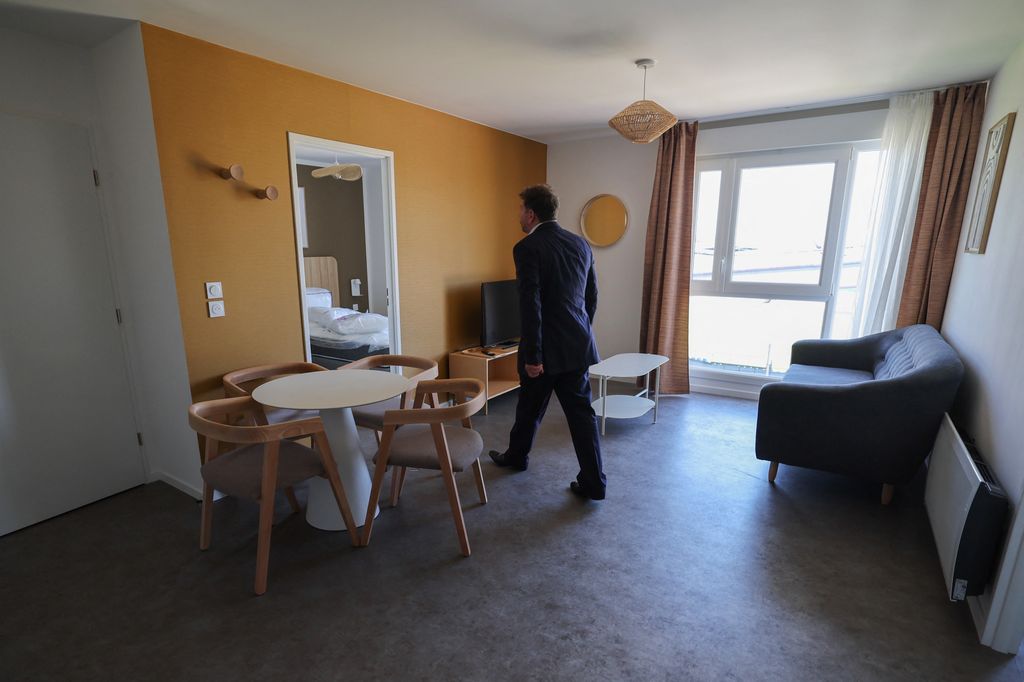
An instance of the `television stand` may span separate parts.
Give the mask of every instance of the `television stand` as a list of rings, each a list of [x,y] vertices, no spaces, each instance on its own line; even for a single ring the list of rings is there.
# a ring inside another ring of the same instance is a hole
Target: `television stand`
[[[504,348],[498,346],[488,347],[476,347],[450,353],[449,358],[449,378],[475,378],[483,383],[485,398],[484,415],[488,414],[488,407],[490,399],[519,388],[518,359],[518,345]]]

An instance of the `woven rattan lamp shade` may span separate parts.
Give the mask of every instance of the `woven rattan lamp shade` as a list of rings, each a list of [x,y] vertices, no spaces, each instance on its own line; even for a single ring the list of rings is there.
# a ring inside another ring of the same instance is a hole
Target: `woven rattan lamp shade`
[[[670,112],[653,101],[644,99],[634,102],[609,120],[609,125],[629,141],[639,144],[644,144],[652,142],[671,128],[677,121],[676,117]]]

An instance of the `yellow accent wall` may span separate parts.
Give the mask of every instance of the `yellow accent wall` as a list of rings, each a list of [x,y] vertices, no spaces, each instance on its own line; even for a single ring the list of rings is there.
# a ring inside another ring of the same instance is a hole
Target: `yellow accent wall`
[[[399,287],[403,352],[445,361],[448,351],[479,341],[479,282],[515,277],[511,251],[518,238],[518,191],[526,185],[546,181],[546,145],[415,105],[145,24],[142,29],[179,304],[193,397],[199,399],[218,396],[221,375],[236,368],[303,359],[304,349],[291,192],[287,132],[295,132],[394,152]],[[221,179],[212,168],[242,163],[246,181],[255,186],[275,185],[281,192],[278,201],[258,200],[237,184]],[[223,282],[227,317],[208,319],[203,282]]]

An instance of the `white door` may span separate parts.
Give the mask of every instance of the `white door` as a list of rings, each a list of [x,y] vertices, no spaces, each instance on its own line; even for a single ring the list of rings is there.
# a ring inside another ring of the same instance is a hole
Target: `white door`
[[[142,483],[144,477],[114,301],[107,249],[93,177],[90,141],[87,130],[70,123],[0,114],[0,407],[0,536]]]

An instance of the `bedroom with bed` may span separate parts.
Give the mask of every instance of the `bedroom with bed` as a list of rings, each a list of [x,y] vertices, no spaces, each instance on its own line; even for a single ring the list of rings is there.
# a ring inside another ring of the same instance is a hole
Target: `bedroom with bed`
[[[369,355],[389,353],[390,347],[388,316],[334,305],[339,302],[337,264],[333,256],[304,257],[306,285],[304,289],[307,325],[307,334],[312,362],[331,369]]]
[[[307,360],[332,369],[374,354],[399,353],[397,298],[390,293],[397,290],[394,243],[392,156],[387,152],[290,133],[292,180],[306,344]]]

